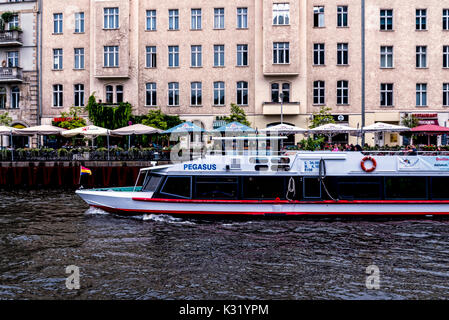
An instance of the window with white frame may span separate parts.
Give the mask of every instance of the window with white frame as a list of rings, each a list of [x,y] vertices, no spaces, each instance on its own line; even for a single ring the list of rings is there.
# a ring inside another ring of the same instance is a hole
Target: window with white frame
[[[63,14],[61,13],[57,13],[53,14],[53,33],[56,34],[62,34],[63,32]]]
[[[63,68],[63,49],[59,49],[53,49],[53,69],[56,70],[62,70]]]
[[[19,26],[19,15],[15,14],[11,16],[11,20],[8,23],[8,29],[10,30],[16,28],[20,27]]]
[[[7,92],[5,87],[0,87],[0,109],[4,109],[6,108]]]
[[[324,65],[325,63],[325,44],[323,43],[315,43],[314,46],[313,53],[314,61],[314,65]]]
[[[393,68],[393,46],[381,46],[380,51],[380,64],[381,68]]]
[[[74,106],[84,106],[84,84],[75,84],[74,87]]]
[[[214,66],[217,67],[222,67],[225,65],[224,54],[225,54],[224,51],[225,46],[223,45],[214,45]]]
[[[179,67],[179,46],[169,46],[168,49],[168,66],[171,67]]]
[[[449,68],[449,45],[445,45],[447,46],[443,46],[443,68]]]
[[[320,80],[316,81],[314,81],[313,86],[313,104],[316,105],[324,105],[325,103],[325,82]]]
[[[168,84],[168,105],[171,106],[179,106],[179,83],[177,82],[172,82]]]
[[[75,33],[84,33],[85,31],[85,16],[84,12],[77,12],[79,13],[75,13]]]
[[[119,9],[118,7],[114,7],[112,8],[104,8],[104,29],[118,29],[119,27]]]
[[[191,47],[191,67],[201,67],[202,65],[202,46],[200,45],[194,45],[192,46]]]
[[[449,9],[443,9],[442,17],[443,29],[444,30],[449,30]]]
[[[156,106],[157,104],[157,90],[156,83],[152,82],[146,84],[146,100],[145,105],[148,106]]]
[[[277,42],[273,43],[273,64],[288,64],[290,63],[289,58],[289,43],[287,42]]]
[[[104,49],[104,67],[119,67],[119,47],[117,46],[105,46]]]
[[[284,103],[289,103],[290,101],[290,83],[277,83],[277,82],[271,84],[271,102],[276,103],[278,103],[282,101]],[[282,100],[281,97],[281,93],[282,95]]]
[[[77,70],[86,68],[85,67],[84,48],[75,48],[74,51],[74,69],[78,69]]]
[[[149,68],[156,68],[157,66],[157,57],[156,46],[147,46],[146,49],[146,67]]]
[[[116,102],[119,103],[123,102],[124,100],[124,89],[123,85],[116,85]]]
[[[416,9],[416,30],[426,30],[427,28],[427,9]]]
[[[246,8],[237,8],[237,28],[240,29],[244,29],[248,28],[248,9]]]
[[[146,13],[146,30],[149,31],[155,31],[157,26],[156,21],[157,23],[156,16],[156,10],[147,10]]]
[[[380,86],[380,105],[383,106],[393,106],[394,101],[393,97],[394,91],[393,92],[394,85],[391,83],[382,83]]]
[[[191,9],[191,29],[194,30],[198,30],[202,29],[202,13],[201,9]]]
[[[425,83],[420,83],[416,84],[416,106],[427,106],[427,84]]]
[[[224,29],[225,27],[225,23],[224,19],[225,19],[224,15],[225,9],[223,8],[214,8],[214,29]]]
[[[348,7],[346,6],[338,6],[337,9],[337,27],[347,27],[348,25]]]
[[[314,27],[325,27],[325,25],[324,6],[315,6],[313,7],[314,19]]]
[[[18,67],[19,67],[19,52],[17,51],[9,51],[11,52],[7,52],[7,65],[9,68]]]
[[[113,102],[114,93],[114,89],[112,85],[108,85],[105,87],[106,97],[106,103],[112,104]]]
[[[341,81],[337,81],[337,105],[348,105],[349,103],[349,81],[345,80],[339,80]]]
[[[380,30],[393,30],[393,10],[391,9],[381,9],[380,12]]]
[[[238,44],[237,47],[237,66],[248,66],[248,45],[246,44]]]
[[[217,81],[219,82],[214,82],[214,90],[213,94],[214,98],[214,105],[218,106],[222,106],[225,105],[225,83],[221,81]]]
[[[443,106],[449,106],[449,83],[444,83],[443,86]]]
[[[179,30],[179,10],[177,9],[173,9],[169,10],[169,30]]]
[[[237,105],[248,105],[248,82],[243,81],[239,81],[238,83],[237,81]]]
[[[20,103],[20,91],[19,87],[15,86],[11,88],[11,106],[10,104],[11,109],[19,109]]]
[[[427,68],[427,47],[425,46],[416,46],[416,67],[419,68]]]
[[[198,106],[202,105],[202,83],[200,82],[192,82],[191,85],[191,106]]]
[[[348,65],[349,61],[348,43],[338,43],[337,46],[337,64],[340,65]]]
[[[274,3],[273,6],[273,25],[289,25],[290,21],[290,8],[289,3]]]
[[[63,85],[59,84],[55,84],[54,86],[53,84],[53,107],[62,107],[63,105]]]

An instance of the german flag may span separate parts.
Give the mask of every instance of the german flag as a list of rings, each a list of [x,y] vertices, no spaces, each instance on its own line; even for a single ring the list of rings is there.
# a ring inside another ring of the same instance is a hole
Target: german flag
[[[81,175],[92,175],[92,171],[89,169],[83,166],[80,166],[81,171]]]

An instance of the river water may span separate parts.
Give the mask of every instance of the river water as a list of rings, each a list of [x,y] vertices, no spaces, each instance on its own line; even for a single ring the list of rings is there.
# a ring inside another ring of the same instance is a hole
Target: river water
[[[1,191],[0,199],[0,299],[325,299],[449,299],[449,221],[416,220],[352,221],[343,220],[315,221],[294,220],[218,221],[203,221],[176,219],[168,216],[157,217],[152,215],[125,218],[88,208],[72,191]],[[70,265],[78,266],[80,271],[80,290],[66,289],[66,268]],[[379,268],[379,289],[368,289],[366,268],[373,264]]]

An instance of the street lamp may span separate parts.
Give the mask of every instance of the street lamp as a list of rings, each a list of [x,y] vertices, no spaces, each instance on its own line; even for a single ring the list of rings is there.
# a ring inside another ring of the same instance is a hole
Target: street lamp
[[[284,94],[282,91],[279,96],[281,105],[281,124],[283,124],[283,104]]]

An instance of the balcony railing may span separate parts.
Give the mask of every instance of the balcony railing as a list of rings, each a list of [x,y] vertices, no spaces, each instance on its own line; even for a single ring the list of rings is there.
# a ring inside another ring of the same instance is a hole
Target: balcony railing
[[[16,67],[0,67],[0,82],[22,82],[23,79],[22,74],[22,68]]]
[[[21,32],[17,30],[7,30],[5,31],[0,31],[0,46],[15,46],[22,45]]]

